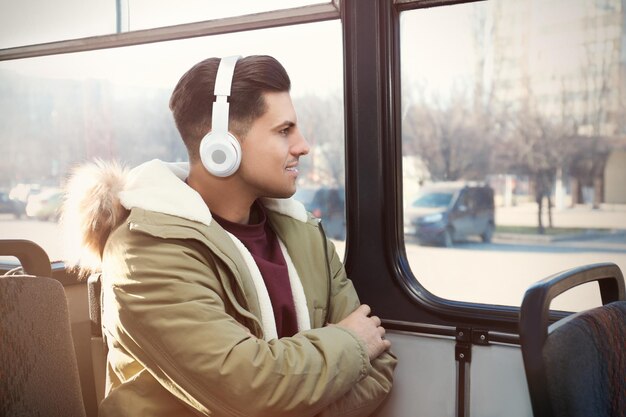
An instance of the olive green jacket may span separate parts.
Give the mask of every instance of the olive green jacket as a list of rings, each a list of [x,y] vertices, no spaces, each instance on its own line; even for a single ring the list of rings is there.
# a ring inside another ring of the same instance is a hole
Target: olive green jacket
[[[390,392],[396,359],[388,352],[370,363],[365,346],[353,333],[327,323],[338,323],[359,305],[358,297],[330,240],[325,239],[318,223],[293,201],[264,201],[270,222],[286,252],[291,280],[297,278],[302,285],[293,291],[296,304],[304,302],[298,313],[300,330],[294,337],[279,338],[267,335],[272,331],[263,320],[263,305],[266,301],[253,277],[256,273],[235,238],[214,222],[205,206],[196,211],[174,207],[200,204],[186,193],[191,190],[182,180],[184,173],[153,160],[131,173],[118,197],[131,214],[107,238],[102,261],[103,297],[103,331],[108,344],[107,393],[100,407],[101,416],[291,416],[366,416],[371,414]],[[166,196],[172,199],[150,211],[150,200],[158,201]]]

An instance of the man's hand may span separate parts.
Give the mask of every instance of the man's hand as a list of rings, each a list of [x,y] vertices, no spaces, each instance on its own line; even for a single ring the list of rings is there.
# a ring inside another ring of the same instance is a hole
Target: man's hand
[[[367,317],[371,312],[371,308],[367,305],[363,304],[336,325],[352,331],[364,342],[367,348],[369,359],[373,360],[389,349],[391,345],[390,341],[384,338],[385,330],[381,325],[381,320],[377,316]]]

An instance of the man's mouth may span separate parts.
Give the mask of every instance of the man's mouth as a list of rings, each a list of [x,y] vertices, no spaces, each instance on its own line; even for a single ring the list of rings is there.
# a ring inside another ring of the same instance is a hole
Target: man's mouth
[[[287,171],[292,172],[297,174],[299,172],[298,170],[298,166],[297,161],[296,163],[292,163],[287,166],[286,169]]]

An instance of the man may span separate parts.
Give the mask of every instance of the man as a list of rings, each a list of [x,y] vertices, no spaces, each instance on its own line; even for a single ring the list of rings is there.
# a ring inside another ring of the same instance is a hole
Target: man
[[[71,231],[72,221],[82,225],[81,246],[92,249],[101,265],[103,288],[103,332],[108,344],[106,396],[100,406],[100,416],[369,416],[389,393],[395,361],[379,321],[359,300],[330,241],[326,239],[317,220],[311,217],[301,204],[290,198],[295,193],[299,159],[310,151],[300,132],[289,92],[291,83],[283,67],[272,57],[254,56],[243,58],[207,59],[195,65],[181,78],[169,101],[176,124],[189,152],[189,165],[150,161],[128,172],[100,162],[78,169],[70,181],[63,220]]]

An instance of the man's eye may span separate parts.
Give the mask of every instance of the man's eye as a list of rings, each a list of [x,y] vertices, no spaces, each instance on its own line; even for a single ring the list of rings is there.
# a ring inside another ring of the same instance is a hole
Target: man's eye
[[[289,128],[284,128],[286,129],[282,129],[279,133],[282,135],[287,135],[289,132]]]

